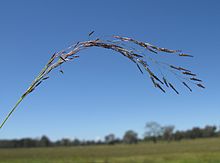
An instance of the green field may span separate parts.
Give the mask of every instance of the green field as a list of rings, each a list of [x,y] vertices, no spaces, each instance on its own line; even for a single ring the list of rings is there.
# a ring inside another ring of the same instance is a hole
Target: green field
[[[66,163],[220,163],[220,138],[214,138],[210,139],[185,140],[180,142],[173,142],[169,143],[165,142],[161,142],[156,144],[150,143],[140,143],[136,145],[114,145],[110,146],[104,145],[97,146],[77,147],[65,147],[49,148],[9,149],[0,149],[0,163]]]

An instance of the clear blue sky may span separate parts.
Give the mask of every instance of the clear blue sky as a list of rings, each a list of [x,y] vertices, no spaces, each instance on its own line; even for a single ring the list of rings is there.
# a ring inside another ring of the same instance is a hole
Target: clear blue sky
[[[1,59],[0,70],[1,74],[0,95],[0,120],[2,120],[20,96],[26,89],[53,53],[66,47],[75,41],[88,39],[88,32],[95,30],[94,36],[99,36],[116,34],[133,37],[137,39],[173,49],[181,49],[195,56],[193,59],[176,60],[178,65],[186,65],[199,75],[205,82],[206,89],[193,88],[193,93],[189,92],[177,82],[177,87],[182,95],[177,95],[171,90],[164,94],[157,89],[153,88],[151,82],[146,75],[141,75],[135,66],[126,59],[108,50],[92,49],[82,52],[80,57],[77,61],[63,65],[64,75],[60,74],[58,70],[53,71],[50,79],[42,85],[22,103],[0,132],[0,139],[5,138],[37,137],[45,134],[54,140],[64,137],[86,139],[101,138],[110,133],[114,133],[120,138],[126,130],[131,129],[137,131],[140,137],[143,135],[145,123],[149,121],[156,121],[163,125],[173,124],[178,129],[186,129],[196,126],[203,126],[207,124],[220,126],[220,89],[219,85],[220,55],[220,1],[216,0],[210,1],[188,0],[182,1],[170,0],[166,1],[160,0],[121,1],[115,0],[108,1],[98,0],[89,1],[53,0],[40,0],[36,1],[22,0],[1,0],[0,5],[0,52]]]

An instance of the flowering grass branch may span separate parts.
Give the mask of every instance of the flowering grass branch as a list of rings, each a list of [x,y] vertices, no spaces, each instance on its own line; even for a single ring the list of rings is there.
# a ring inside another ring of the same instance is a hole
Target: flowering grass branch
[[[114,35],[108,40],[96,39],[83,42],[78,42],[72,45],[66,49],[59,52],[53,54],[45,66],[26,91],[20,98],[12,109],[8,114],[0,126],[0,130],[5,123],[18,106],[23,100],[27,96],[32,92],[43,82],[49,78],[49,73],[53,70],[65,63],[74,60],[79,57],[78,53],[82,50],[87,49],[91,47],[98,47],[115,51],[127,58],[135,64],[142,74],[144,73],[143,69],[147,72],[154,86],[160,90],[165,93],[166,92],[164,87],[171,88],[175,93],[180,94],[174,86],[165,75],[161,72],[160,76],[153,72],[151,68],[150,62],[172,73],[175,77],[179,79],[182,84],[190,91],[192,91],[188,83],[190,83],[199,86],[197,87],[206,88],[200,83],[203,81],[196,77],[196,74],[185,68],[178,66],[172,65],[162,62],[160,62],[147,55],[140,50],[138,48],[144,48],[145,50],[155,54],[161,52],[167,53],[181,57],[193,57],[193,56],[183,53],[179,50],[172,50],[155,46],[148,43],[139,41],[131,38],[118,36]],[[93,34],[92,31],[89,36]],[[62,69],[59,71],[63,73]],[[137,48],[133,48],[136,46]]]

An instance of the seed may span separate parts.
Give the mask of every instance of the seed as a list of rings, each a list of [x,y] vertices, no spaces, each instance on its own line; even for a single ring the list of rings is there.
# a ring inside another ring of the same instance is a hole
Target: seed
[[[192,92],[192,89],[184,82],[182,82],[184,85],[185,86]]]
[[[96,31],[93,31],[88,34],[90,36]]]
[[[165,90],[157,83],[156,82],[156,87],[157,87],[162,91],[165,93]]]
[[[180,55],[179,53],[179,56],[192,57],[194,57],[192,55],[188,55],[188,54],[181,53]]]
[[[178,95],[179,93],[170,82],[169,85]]]
[[[163,80],[166,86],[169,87],[169,86],[164,76],[163,79]]]
[[[181,72],[186,75],[196,76],[197,75],[190,72],[186,72],[188,71],[184,72]]]
[[[143,74],[143,72],[138,64],[136,64],[141,73]]]
[[[201,87],[202,88],[206,88],[201,84],[197,84],[197,86]]]
[[[192,80],[202,82],[202,80],[195,78],[190,78],[190,80]]]

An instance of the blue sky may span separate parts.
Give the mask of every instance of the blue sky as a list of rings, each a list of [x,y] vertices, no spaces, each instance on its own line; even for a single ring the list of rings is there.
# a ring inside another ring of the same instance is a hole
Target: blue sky
[[[75,41],[87,40],[89,31],[95,30],[94,37],[116,34],[130,37],[164,47],[175,49],[181,49],[195,56],[193,59],[179,59],[165,58],[167,62],[170,59],[179,65],[190,67],[205,83],[206,89],[193,88],[193,93],[189,92],[177,82],[176,86],[182,94],[177,95],[170,89],[165,95],[153,87],[151,82],[146,75],[141,75],[135,66],[126,59],[111,51],[96,48],[83,51],[79,60],[63,65],[64,75],[60,74],[58,69],[51,73],[51,78],[39,87],[35,92],[25,99],[0,132],[0,139],[5,138],[37,137],[45,134],[54,140],[64,137],[86,139],[101,138],[110,133],[114,133],[120,138],[126,130],[132,129],[139,133],[139,137],[143,136],[145,123],[151,121],[156,121],[163,125],[173,124],[178,129],[186,129],[196,126],[203,126],[207,124],[220,126],[220,90],[219,86],[220,36],[220,2],[216,0],[210,1],[189,0],[181,1],[170,0],[166,1],[144,0],[137,1],[127,0],[121,1],[113,0],[109,1],[97,0],[90,1],[52,0],[42,0],[34,1],[22,0],[18,1],[4,0],[0,2],[0,39],[1,59],[0,70],[1,74],[0,97],[0,121],[4,118],[13,105],[29,85],[53,53],[66,47]]]

